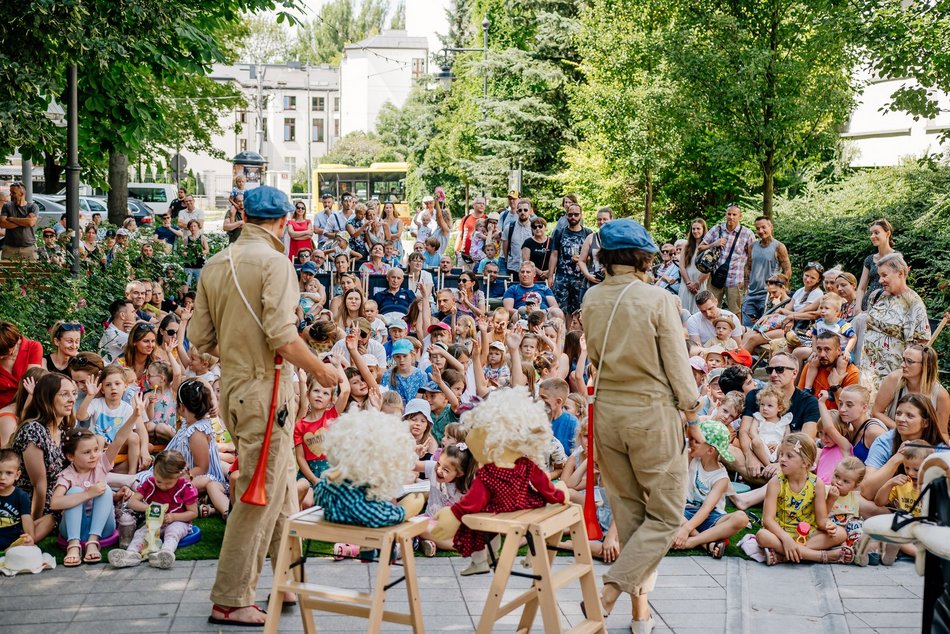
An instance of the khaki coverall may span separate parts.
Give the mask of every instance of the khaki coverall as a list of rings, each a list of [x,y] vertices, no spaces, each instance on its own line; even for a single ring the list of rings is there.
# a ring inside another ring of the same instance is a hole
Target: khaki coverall
[[[193,317],[188,328],[188,339],[201,351],[212,352],[220,357],[221,375],[220,415],[234,442],[239,459],[239,470],[232,496],[235,502],[229,517],[221,550],[216,580],[211,592],[212,603],[228,607],[242,607],[254,604],[256,587],[267,553],[275,560],[285,518],[297,510],[298,502],[294,486],[295,465],[292,441],[294,404],[293,369],[287,362],[282,369],[277,413],[285,408],[285,421],[282,427],[275,421],[269,455],[266,482],[267,506],[254,506],[240,502],[258,462],[266,426],[273,387],[275,350],[298,338],[295,316],[298,292],[293,266],[284,254],[282,242],[256,225],[246,224],[237,242],[230,246],[239,283],[251,307],[263,325],[263,331],[249,312],[235,286],[226,250],[212,257],[205,266],[199,281]]]
[[[594,368],[604,358],[593,415],[595,454],[618,529],[622,551],[603,579],[634,596],[650,592],[655,582],[657,566],[667,552],[682,520],[686,500],[687,468],[683,426],[679,411],[694,411],[698,406],[698,394],[688,361],[683,330],[674,298],[669,292],[646,283],[631,267],[619,266],[602,283],[589,289],[583,302],[582,315],[589,357]],[[625,287],[636,279],[636,283],[623,296],[610,328],[607,346],[603,347],[604,335],[614,303]]]

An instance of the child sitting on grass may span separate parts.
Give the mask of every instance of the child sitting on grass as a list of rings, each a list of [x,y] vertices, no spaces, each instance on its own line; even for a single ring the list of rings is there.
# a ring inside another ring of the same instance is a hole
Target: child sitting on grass
[[[328,466],[323,450],[323,440],[324,434],[331,421],[338,418],[340,412],[344,411],[349,400],[350,386],[341,365],[336,365],[339,383],[338,389],[325,387],[318,382],[313,375],[305,378],[305,390],[300,395],[306,414],[297,421],[293,434],[295,458],[298,467],[297,482],[297,492],[302,509],[313,507],[313,493],[312,489]],[[333,399],[335,391],[338,391],[337,398]]]
[[[721,559],[731,538],[748,524],[748,517],[741,510],[726,514],[725,509],[726,494],[730,489],[730,480],[722,461],[732,462],[734,458],[729,447],[729,432],[723,423],[713,420],[707,420],[699,423],[706,441],[700,444],[690,439],[689,481],[687,491],[687,503],[684,513],[684,519],[672,543],[673,549],[688,549],[703,547],[714,559]]]
[[[156,456],[152,472],[138,487],[136,492],[128,502],[128,506],[135,511],[146,514],[151,503],[167,504],[161,531],[162,545],[160,551],[148,554],[148,562],[151,567],[168,569],[173,566],[178,543],[191,532],[192,523],[198,516],[198,491],[185,476],[186,464],[184,456],[179,451],[167,450]],[[108,559],[110,564],[117,568],[136,566],[142,561],[148,529],[146,524],[135,531],[127,550],[115,549],[109,552]]]
[[[31,512],[31,499],[29,494],[14,485],[21,475],[20,459],[19,455],[11,449],[0,449],[0,551],[4,551],[17,541],[22,539],[21,545],[30,545],[34,543],[34,527]]]
[[[762,520],[763,526],[756,535],[757,544],[764,550],[765,560],[768,565],[784,562],[798,563],[802,561],[851,563],[854,551],[849,547],[833,550],[847,540],[847,534],[828,519],[827,508],[827,493],[825,485],[811,470],[816,461],[817,451],[814,441],[807,434],[796,432],[785,436],[778,448],[779,473],[767,482]],[[807,536],[801,533],[807,526]]]
[[[919,484],[920,468],[925,459],[936,451],[930,444],[922,440],[914,440],[905,443],[897,455],[902,457],[902,472],[887,480],[877,493],[873,502],[879,506],[885,506],[893,510],[909,512],[913,509],[913,516],[920,517],[921,505],[913,506],[919,496]],[[910,556],[916,556],[917,548],[915,544],[906,544],[902,545],[885,543],[880,563],[886,566],[892,565],[900,552]]]

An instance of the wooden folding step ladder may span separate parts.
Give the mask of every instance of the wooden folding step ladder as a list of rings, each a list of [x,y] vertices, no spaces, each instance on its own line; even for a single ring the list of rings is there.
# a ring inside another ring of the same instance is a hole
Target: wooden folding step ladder
[[[410,625],[416,634],[424,631],[412,540],[427,530],[427,517],[418,517],[391,527],[373,528],[337,524],[324,521],[322,509],[314,508],[290,516],[286,522],[276,565],[264,633],[277,634],[284,592],[297,593],[304,631],[308,634],[317,632],[312,611],[317,610],[368,618],[367,633],[379,633],[382,621]],[[303,539],[337,543],[355,544],[364,549],[379,549],[378,570],[373,589],[370,593],[295,580],[293,569],[303,563],[301,544]],[[409,613],[392,612],[384,609],[386,593],[390,588],[405,580],[409,606]],[[400,543],[403,571],[403,577],[390,582],[393,546]]]
[[[585,606],[599,606],[600,602],[582,510],[579,505],[551,505],[537,509],[497,514],[482,513],[466,515],[462,520],[465,525],[475,530],[498,534],[505,539],[497,561],[489,544],[489,553],[494,569],[494,577],[477,629],[477,634],[489,634],[497,621],[520,606],[525,606],[516,632],[526,633],[530,632],[536,613],[540,609],[546,634],[560,634],[562,630],[556,595],[559,589],[579,579]],[[573,548],[574,562],[554,573],[552,567],[562,535],[569,530]],[[569,631],[573,633],[606,632],[601,609],[588,609],[588,618]],[[530,589],[502,606],[502,600],[510,576],[523,576],[533,579]],[[526,538],[529,550],[528,563],[533,572],[527,573],[513,570],[522,538]]]

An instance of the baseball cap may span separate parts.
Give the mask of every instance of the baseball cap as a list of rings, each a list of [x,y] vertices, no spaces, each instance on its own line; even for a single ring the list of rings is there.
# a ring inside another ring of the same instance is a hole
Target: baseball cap
[[[492,341],[488,348],[492,348],[497,349],[503,351],[506,349],[504,343],[500,341]]]
[[[427,334],[431,334],[434,330],[438,330],[451,331],[451,327],[447,324],[443,322],[439,321],[430,325],[427,330]]]
[[[434,381],[430,381],[420,386],[419,391],[431,393],[437,393],[441,392],[441,389]]]
[[[729,433],[724,424],[717,420],[705,420],[700,423],[700,429],[703,433],[706,443],[715,448],[718,452],[723,460],[731,463],[734,459],[729,447]]]
[[[508,191],[507,197],[510,198],[519,198],[520,196],[519,192],[513,189]]]
[[[716,368],[710,371],[707,376],[707,385],[713,381],[718,381],[726,369],[721,367],[720,368]]]
[[[434,198],[430,195],[427,195],[422,198],[422,203],[433,202],[434,202]]]
[[[117,235],[116,230],[112,229],[108,229],[105,234],[106,237],[114,237]]]
[[[372,334],[372,326],[370,322],[365,318],[362,317],[357,320],[357,326],[359,330],[365,334]]]
[[[746,367],[751,367],[753,363],[753,359],[750,353],[746,350],[742,348],[723,352],[722,354],[730,358],[735,362]]]
[[[525,304],[532,303],[539,304],[540,306],[541,300],[541,295],[536,292],[530,292],[524,295],[524,300]]]
[[[42,235],[54,235],[55,237],[55,230],[50,227],[43,228]]]
[[[303,265],[300,269],[302,273],[317,274],[317,266],[311,260]]]
[[[703,358],[698,356],[694,356],[689,358],[689,363],[692,368],[705,374],[708,370],[707,364]]]
[[[428,422],[432,425],[431,408],[427,400],[417,398],[413,398],[407,402],[403,415],[404,419],[414,414],[419,413],[424,414]]]
[[[407,355],[413,352],[414,348],[411,342],[406,339],[400,339],[393,343],[392,348],[392,355]]]
[[[378,360],[374,355],[370,354],[363,354],[362,358],[367,367],[380,367],[380,364]]]
[[[392,328],[398,328],[402,330],[407,330],[407,325],[404,319],[400,318],[393,317],[386,320],[386,325],[387,329]]]
[[[129,236],[130,234],[128,230],[124,228],[121,228],[115,232],[116,237],[117,236]]]
[[[356,196],[350,192],[346,192],[341,195],[341,200],[346,199],[356,199]]]

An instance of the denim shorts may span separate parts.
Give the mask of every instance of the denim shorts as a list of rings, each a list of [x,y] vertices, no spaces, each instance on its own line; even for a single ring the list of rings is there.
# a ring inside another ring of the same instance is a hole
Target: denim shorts
[[[725,514],[714,508],[710,512],[708,516],[696,529],[700,533],[704,532],[712,528]],[[684,516],[687,521],[692,519],[695,514],[699,511],[700,507],[688,503],[684,511]]]

